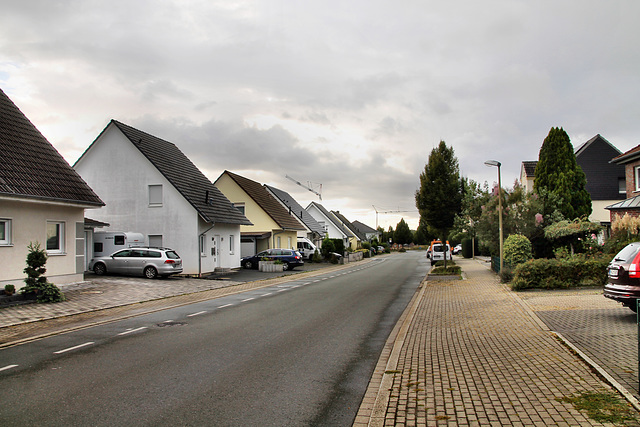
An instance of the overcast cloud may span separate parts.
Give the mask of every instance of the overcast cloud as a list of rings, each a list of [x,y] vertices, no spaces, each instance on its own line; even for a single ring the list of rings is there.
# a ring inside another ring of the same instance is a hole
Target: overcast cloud
[[[480,182],[496,182],[497,171],[482,164],[487,158],[502,161],[503,184],[508,188],[519,175],[522,160],[536,160],[541,144],[552,126],[563,126],[576,148],[598,133],[624,152],[640,143],[640,58],[638,49],[640,5],[638,1],[377,1],[367,0],[306,2],[287,0],[241,1],[176,1],[4,0],[0,17],[0,86],[72,165],[112,118],[174,143],[213,181],[226,169],[289,192],[304,206],[317,197],[284,178],[287,174],[302,182],[322,183],[323,205],[375,227],[374,204],[379,211],[408,211],[379,214],[378,223],[386,228],[404,218],[414,230],[419,222],[413,198],[430,151],[442,140],[455,149],[463,175]]]

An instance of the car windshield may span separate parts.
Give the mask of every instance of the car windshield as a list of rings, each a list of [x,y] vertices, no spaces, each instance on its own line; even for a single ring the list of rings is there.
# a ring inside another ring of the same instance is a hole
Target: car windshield
[[[623,249],[615,256],[614,260],[623,262],[628,263],[632,262],[634,258],[640,249],[640,245],[632,244],[627,246]]]
[[[443,246],[439,244],[437,245],[433,245],[433,251],[436,252],[443,252]]]

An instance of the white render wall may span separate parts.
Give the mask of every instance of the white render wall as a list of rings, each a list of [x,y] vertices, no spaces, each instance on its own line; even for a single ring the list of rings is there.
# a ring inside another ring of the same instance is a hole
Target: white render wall
[[[145,243],[149,245],[149,235],[162,235],[162,245],[176,250],[183,260],[184,274],[195,274],[213,271],[206,267],[212,265],[211,260],[200,259],[199,235],[212,226],[204,223],[196,211],[184,198],[125,136],[112,123],[76,164],[74,168],[101,199],[105,202],[106,206],[92,214],[93,219],[109,223],[108,231],[127,231],[144,233],[146,239]],[[149,206],[149,185],[162,185],[162,206]],[[221,252],[220,267],[229,268],[241,265],[238,251],[237,260],[225,253]],[[228,227],[234,228],[239,236],[239,226],[225,225],[217,225],[207,233],[208,236],[229,234]]]
[[[2,263],[0,270],[0,286],[12,284],[18,289],[24,286],[26,260],[29,244],[38,242],[42,248],[46,249],[46,231],[47,221],[64,222],[64,253],[48,256],[45,275],[48,281],[57,285],[83,281],[84,251],[83,238],[84,209],[62,204],[1,199],[0,204],[0,218],[11,219],[11,246],[0,246],[0,259]],[[75,234],[80,224],[81,236]],[[76,237],[82,237],[79,244]]]

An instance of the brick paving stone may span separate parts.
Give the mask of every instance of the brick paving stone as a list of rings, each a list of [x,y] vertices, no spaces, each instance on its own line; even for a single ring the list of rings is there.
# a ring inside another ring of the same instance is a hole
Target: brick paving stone
[[[459,260],[467,279],[460,281],[425,281],[410,306],[412,313],[401,321],[392,335],[389,345],[394,346],[388,353],[393,356],[385,363],[379,363],[375,372],[383,375],[379,381],[389,385],[385,391],[378,382],[372,382],[368,395],[375,389],[379,402],[384,402],[383,413],[369,411],[371,425],[404,425],[410,420],[421,420],[422,425],[461,425],[566,426],[601,425],[559,399],[587,391],[604,392],[612,390],[586,363],[574,354],[532,315],[531,309],[521,302],[519,297],[498,282],[497,277],[484,266],[474,260]],[[567,301],[545,301],[541,306],[579,307],[575,298]],[[640,426],[640,414],[634,412],[636,419],[626,424]],[[593,303],[599,305],[603,302],[594,298]]]

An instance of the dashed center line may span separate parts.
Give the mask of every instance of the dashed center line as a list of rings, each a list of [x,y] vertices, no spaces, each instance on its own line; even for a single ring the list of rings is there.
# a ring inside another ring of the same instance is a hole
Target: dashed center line
[[[70,351],[89,346],[94,344],[94,342],[89,342],[82,344],[72,347],[54,352],[54,354],[61,354]]]
[[[241,301],[242,302],[246,302],[256,299],[253,297],[249,298],[248,298]]]
[[[0,368],[0,371],[3,371],[15,368],[19,366],[20,365],[11,364],[13,365],[8,365],[4,367]]]
[[[201,312],[193,313],[187,316],[188,317],[192,317],[200,315],[207,313],[207,311],[199,311]]]
[[[219,308],[224,308],[234,305],[230,303],[230,304],[223,305],[218,307]]]
[[[261,295],[262,297],[271,295],[272,293],[271,292],[269,293],[263,294]]]
[[[139,328],[128,330],[124,332],[118,334],[118,336],[126,335],[132,333],[147,329],[146,327],[139,327]]]

